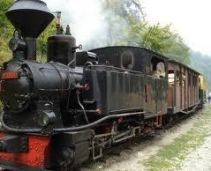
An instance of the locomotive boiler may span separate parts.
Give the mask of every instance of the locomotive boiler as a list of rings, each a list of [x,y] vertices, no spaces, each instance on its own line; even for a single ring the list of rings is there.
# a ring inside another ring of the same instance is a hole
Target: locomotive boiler
[[[106,47],[80,52],[75,51],[82,46],[76,46],[76,40],[70,33],[68,25],[65,34],[60,30],[57,34],[50,36],[47,42],[47,63],[40,63],[36,61],[36,41],[39,36],[54,18],[44,2],[37,0],[17,0],[5,14],[15,28],[12,38],[8,44],[12,52],[12,59],[3,64],[0,76],[0,97],[4,107],[1,114],[0,141],[0,166],[8,170],[57,171],[69,171],[75,169],[90,157],[95,160],[103,156],[103,150],[113,145],[130,139],[136,136],[152,133],[156,127],[160,127],[176,118],[181,114],[187,114],[195,109],[199,103],[198,92],[199,88],[198,77],[199,73],[187,67],[176,62],[168,63],[168,58],[144,48],[125,46]],[[190,99],[185,105],[181,104],[188,98]],[[186,90],[193,94],[190,98]],[[184,72],[184,77],[180,74]],[[178,97],[177,93],[181,93]]]
[[[91,135],[89,130],[79,132],[69,132],[58,134],[56,132],[63,132],[66,127],[71,125],[74,126],[85,123],[87,118],[75,115],[75,111],[71,111],[72,107],[75,110],[77,109],[84,110],[80,101],[81,97],[81,90],[87,89],[86,85],[81,85],[83,68],[75,68],[75,59],[77,46],[75,38],[68,33],[66,34],[54,35],[48,38],[48,63],[40,63],[36,62],[36,40],[46,27],[54,18],[44,2],[35,0],[28,1],[24,0],[17,0],[14,4],[8,11],[6,15],[14,26],[15,30],[9,46],[13,53],[13,58],[9,61],[4,63],[1,72],[1,91],[0,96],[4,106],[4,110],[1,115],[2,131],[0,143],[0,156],[2,165],[6,168],[13,170],[28,170],[33,169],[37,170],[51,168],[68,167],[88,158],[89,153],[88,149],[89,145],[88,141]],[[68,161],[62,159],[64,155],[68,155]],[[65,141],[59,141],[64,137]],[[52,158],[57,157],[57,161]],[[80,143],[75,144],[76,140]],[[55,163],[53,167],[51,163]]]

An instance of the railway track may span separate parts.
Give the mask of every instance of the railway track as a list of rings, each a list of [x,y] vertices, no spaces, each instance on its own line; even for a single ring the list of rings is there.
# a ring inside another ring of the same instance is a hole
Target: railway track
[[[169,124],[157,129],[153,132],[152,133],[137,137],[134,138],[121,143],[116,144],[109,148],[104,150],[104,156],[101,158],[95,161],[89,160],[87,162],[82,165],[82,170],[80,171],[87,171],[95,165],[99,164],[105,165],[109,159],[113,157],[117,158],[121,158],[121,153],[134,153],[134,147],[139,146],[144,149],[146,147],[150,147],[150,143],[151,144],[155,143],[155,141],[159,141],[162,137],[166,135],[166,131],[173,129],[178,125],[181,124],[183,124],[183,122],[195,114],[192,113],[188,115],[183,115],[177,119],[172,121],[170,124],[169,122]]]

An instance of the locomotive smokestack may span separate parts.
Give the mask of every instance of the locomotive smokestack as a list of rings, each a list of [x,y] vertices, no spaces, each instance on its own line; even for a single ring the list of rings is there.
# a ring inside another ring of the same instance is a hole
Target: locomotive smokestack
[[[50,23],[54,18],[54,16],[47,7],[47,5],[43,2],[39,0],[17,0],[6,13],[7,18],[8,18],[15,28],[15,29],[20,31],[23,38],[26,43],[26,47],[25,56],[26,59],[32,59],[36,60],[36,40],[37,38],[44,30]]]

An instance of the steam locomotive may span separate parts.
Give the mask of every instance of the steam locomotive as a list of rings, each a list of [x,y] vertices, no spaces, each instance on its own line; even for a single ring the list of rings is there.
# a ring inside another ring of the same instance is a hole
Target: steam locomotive
[[[120,143],[134,137],[153,132],[155,128],[160,127],[171,122],[181,116],[193,112],[201,103],[204,90],[200,88],[199,73],[192,69],[176,61],[171,61],[159,54],[143,48],[126,46],[105,47],[81,52],[75,52],[81,46],[76,46],[76,39],[71,35],[68,26],[65,34],[61,32],[48,38],[47,63],[40,63],[36,61],[36,40],[50,22],[54,19],[54,15],[50,12],[45,3],[39,0],[17,0],[5,14],[15,28],[9,47],[13,53],[12,59],[3,64],[0,75],[0,95],[4,108],[1,114],[0,141],[0,166],[8,170],[21,171],[19,170],[36,171],[71,171],[90,157],[95,160],[103,156],[103,150],[115,144]],[[155,74],[158,69],[159,73]]]

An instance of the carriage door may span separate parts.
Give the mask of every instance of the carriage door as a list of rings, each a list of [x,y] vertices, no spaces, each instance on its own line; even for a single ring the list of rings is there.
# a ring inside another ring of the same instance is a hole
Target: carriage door
[[[154,86],[154,97],[153,97],[156,103],[156,113],[161,114],[162,114],[167,111],[166,94],[167,88],[168,86],[166,72],[166,65],[164,60],[155,56],[153,56],[151,60],[151,67],[153,75],[152,75],[154,82],[153,88]]]

